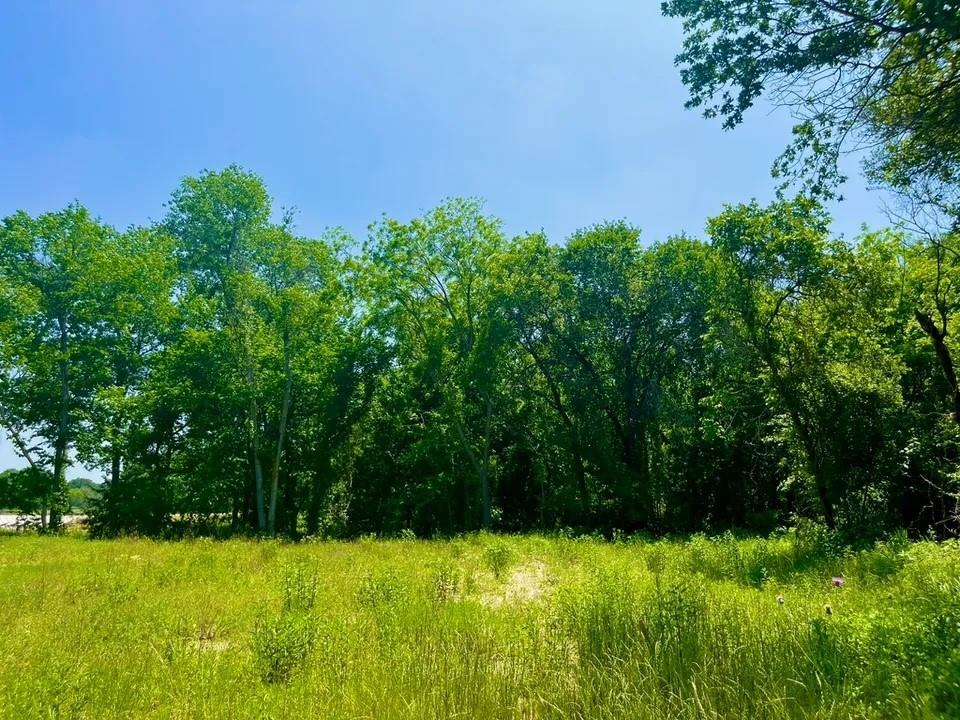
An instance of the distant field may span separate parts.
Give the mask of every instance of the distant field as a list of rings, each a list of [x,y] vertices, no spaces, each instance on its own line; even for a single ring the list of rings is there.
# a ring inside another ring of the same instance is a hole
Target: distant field
[[[960,545],[897,541],[857,553],[832,551],[821,535],[764,540],[694,539],[684,542],[624,543],[533,537],[470,536],[450,541],[358,541],[292,545],[265,541],[92,541],[79,537],[1,536],[0,557],[0,716],[22,718],[752,718],[960,718]]]

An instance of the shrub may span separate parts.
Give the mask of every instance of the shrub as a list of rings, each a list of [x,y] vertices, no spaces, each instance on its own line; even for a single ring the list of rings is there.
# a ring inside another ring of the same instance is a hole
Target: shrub
[[[372,609],[376,609],[393,604],[405,595],[405,590],[403,582],[397,572],[390,569],[375,572],[371,572],[364,576],[357,593],[357,601],[359,605]]]
[[[512,562],[513,557],[513,553],[509,545],[502,541],[497,541],[487,547],[485,551],[485,557],[487,565],[496,578],[500,579]]]
[[[284,576],[283,588],[284,592],[284,610],[306,612],[313,608],[316,600],[319,583],[318,576],[315,570],[306,567],[302,565],[296,565],[287,569]]]
[[[253,633],[253,649],[258,674],[264,683],[286,683],[299,670],[309,656],[314,644],[316,636],[315,629],[308,615],[298,612],[284,612],[274,617],[257,621]]]
[[[836,552],[836,539],[825,525],[800,518],[797,523],[792,533],[795,569],[802,570],[818,562],[833,556]]]

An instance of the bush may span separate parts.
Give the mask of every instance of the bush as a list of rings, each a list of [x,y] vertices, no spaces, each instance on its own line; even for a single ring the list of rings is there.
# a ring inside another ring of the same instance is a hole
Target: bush
[[[289,681],[308,659],[316,638],[315,628],[309,616],[303,613],[285,611],[272,618],[259,620],[253,630],[253,650],[258,674],[264,683],[284,683]]]
[[[808,567],[835,555],[837,550],[837,542],[835,537],[825,525],[800,518],[792,532],[795,569],[802,570]]]
[[[100,496],[91,500],[88,511],[90,532],[93,537],[113,537],[132,534],[136,535],[161,536],[169,529],[171,514],[170,492],[168,486],[154,475],[133,469],[119,485],[108,481],[102,487]]]
[[[357,601],[359,605],[372,609],[382,608],[393,604],[402,598],[405,594],[405,587],[400,577],[396,571],[387,569],[377,572],[371,572],[364,576],[357,593]]]
[[[513,554],[509,545],[502,541],[497,541],[487,547],[485,551],[485,557],[487,565],[496,578],[500,579],[512,562]]]
[[[301,565],[296,565],[286,570],[283,583],[284,599],[283,611],[306,612],[312,610],[316,600],[319,584],[319,580],[316,571]]]

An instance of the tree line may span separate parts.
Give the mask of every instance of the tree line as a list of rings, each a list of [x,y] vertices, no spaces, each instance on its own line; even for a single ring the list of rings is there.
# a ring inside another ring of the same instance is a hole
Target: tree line
[[[792,141],[772,169],[784,181],[773,204],[732,204],[708,221],[704,238],[646,238],[625,222],[604,222],[559,241],[536,233],[513,237],[474,199],[452,199],[415,219],[382,218],[362,243],[335,229],[312,239],[297,234],[292,213],[277,213],[261,178],[236,166],[182,180],[159,223],[117,231],[77,204],[35,217],[22,212],[4,218],[0,232],[0,424],[30,469],[3,476],[0,505],[28,502],[54,528],[63,509],[67,466],[74,461],[103,471],[108,480],[91,513],[94,532],[164,533],[188,520],[271,534],[450,533],[478,528],[691,531],[738,527],[765,530],[806,516],[859,537],[899,525],[942,534],[957,531],[960,506],[960,392],[955,335],[960,291],[960,8],[951,0],[667,0],[662,13],[680,19],[685,37],[677,62],[693,106],[733,129],[761,97],[787,108],[797,119]],[[895,192],[895,228],[835,238],[821,202],[841,193],[840,157],[861,150],[866,178]]]
[[[553,244],[540,232],[511,238],[477,200],[453,199],[413,220],[381,219],[361,245],[338,229],[312,239],[297,234],[290,212],[277,217],[261,178],[235,166],[185,179],[172,195],[162,222],[118,232],[78,204],[34,217],[20,211],[2,220],[0,240],[0,423],[29,466],[46,524],[56,526],[63,504],[66,466],[74,461],[103,470],[107,481],[91,518],[95,531],[161,533],[188,518],[271,534],[450,533],[479,528],[686,531],[740,527],[764,530],[804,515],[859,534],[896,526],[947,530],[955,520],[960,412],[950,328],[958,301],[960,243],[954,233],[934,245],[892,230],[866,232],[852,241],[832,237],[824,209],[807,197],[731,206],[709,221],[705,240],[679,236],[647,242],[626,222],[600,223]]]

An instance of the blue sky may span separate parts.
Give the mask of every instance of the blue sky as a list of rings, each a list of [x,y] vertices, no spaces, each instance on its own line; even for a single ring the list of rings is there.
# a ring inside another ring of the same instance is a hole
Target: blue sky
[[[789,139],[790,118],[759,106],[734,133],[683,108],[685,93],[672,60],[682,42],[678,23],[659,16],[659,2],[640,0],[602,2],[528,1],[443,2],[147,1],[4,0],[0,14],[0,216],[21,208],[36,214],[78,199],[105,220],[119,226],[161,218],[165,200],[181,177],[236,162],[263,175],[278,206],[296,206],[300,231],[310,235],[339,224],[358,236],[383,213],[406,219],[452,195],[482,196],[510,234],[542,229],[558,241],[580,226],[626,217],[651,241],[682,232],[701,236],[705,219],[726,203],[771,198],[770,164]],[[845,202],[834,208],[837,232],[853,235],[862,224],[883,225],[879,198],[865,190],[853,165]],[[1,440],[0,468],[16,464],[7,440]]]

